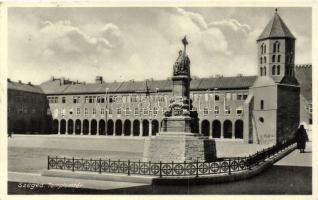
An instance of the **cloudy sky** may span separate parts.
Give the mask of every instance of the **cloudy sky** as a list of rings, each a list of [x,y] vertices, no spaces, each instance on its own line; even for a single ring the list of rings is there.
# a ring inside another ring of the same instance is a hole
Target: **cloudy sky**
[[[178,51],[182,48],[181,39],[186,34],[190,43],[187,50],[191,60],[191,72],[193,76],[207,77],[219,74],[230,76],[239,74],[250,75],[256,74],[256,40],[274,13],[274,8],[188,8],[174,8],[169,8],[9,8],[8,35],[9,35],[8,50],[9,55],[8,66],[8,76],[13,80],[31,81],[36,84],[47,80],[52,76],[69,78],[73,80],[92,82],[97,75],[102,75],[106,81],[143,80],[148,78],[165,79],[172,75],[172,66],[177,57]],[[279,8],[278,12],[296,38],[296,64],[311,63],[311,45],[312,41],[311,8]]]

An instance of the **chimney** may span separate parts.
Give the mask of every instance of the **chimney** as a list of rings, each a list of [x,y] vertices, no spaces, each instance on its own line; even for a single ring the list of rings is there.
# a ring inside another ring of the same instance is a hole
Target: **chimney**
[[[20,84],[22,84],[22,81],[20,80],[17,82]]]
[[[55,77],[53,76],[51,76],[51,80],[54,81],[55,81]]]
[[[64,85],[65,83],[65,77],[61,77],[60,80],[60,85]]]
[[[103,77],[101,76],[96,76],[95,83],[103,83]]]
[[[11,79],[9,78],[6,79],[8,80],[6,81],[11,82]]]
[[[31,82],[27,82],[29,83],[27,84],[31,86],[32,85]]]

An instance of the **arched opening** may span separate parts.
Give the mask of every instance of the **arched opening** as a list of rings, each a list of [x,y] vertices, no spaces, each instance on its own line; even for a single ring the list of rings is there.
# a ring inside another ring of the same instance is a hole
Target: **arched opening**
[[[267,73],[266,70],[267,72],[265,65],[263,71],[264,75],[265,77]]]
[[[97,122],[94,118],[92,121],[91,119],[91,135],[96,135],[97,133]]]
[[[276,55],[272,55],[272,62],[275,62],[275,59]]]
[[[133,123],[133,136],[139,136],[140,132],[140,121],[138,120],[134,120]]]
[[[223,125],[224,134],[224,138],[232,138],[232,122],[230,120],[226,120]]]
[[[210,130],[210,124],[208,120],[203,120],[201,124],[201,133],[205,136],[209,136]]]
[[[89,122],[86,118],[84,121],[83,119],[83,135],[88,135],[89,129]]]
[[[272,75],[275,75],[276,73],[276,66],[274,66],[276,65],[272,66]]]
[[[130,119],[129,121],[128,119],[124,121],[124,135],[126,136],[130,136],[131,132],[131,124]]]
[[[243,121],[241,120],[237,120],[235,123],[235,138],[243,139]]]
[[[118,135],[122,135],[122,121],[120,120],[116,120],[115,125],[115,131],[116,133],[114,134]]]
[[[266,64],[266,56],[264,56],[264,64]]]
[[[53,120],[52,129],[52,133],[54,134],[58,134],[59,128],[59,121],[56,119]]]
[[[280,62],[281,55],[278,55],[277,60],[277,62]]]
[[[75,119],[75,133],[76,135],[80,135],[81,133],[81,122],[78,118],[76,121]]]
[[[152,122],[152,135],[156,135],[159,131],[159,122],[156,120],[152,120],[151,124]]]
[[[105,135],[105,120],[101,119],[99,122],[99,135]]]
[[[280,75],[280,66],[278,64],[277,69],[277,75]]]
[[[66,132],[66,120],[64,119],[63,118],[60,122],[60,134],[65,134]]]
[[[221,122],[218,120],[214,120],[212,124],[212,137],[215,138],[220,138],[221,134]]]
[[[142,123],[143,128],[143,132],[142,135],[145,136],[149,136],[149,121],[147,120],[143,120]]]
[[[112,121],[111,119],[107,121],[107,135],[113,135],[114,133],[114,124],[113,119]]]
[[[260,57],[260,64],[262,64],[262,57]]]
[[[68,129],[67,133],[68,131],[68,134],[73,134],[73,130],[74,132],[73,128],[74,124],[72,119],[69,119],[67,124],[68,126],[67,131]]]
[[[264,100],[261,100],[260,103],[260,109],[263,110],[264,108]]]

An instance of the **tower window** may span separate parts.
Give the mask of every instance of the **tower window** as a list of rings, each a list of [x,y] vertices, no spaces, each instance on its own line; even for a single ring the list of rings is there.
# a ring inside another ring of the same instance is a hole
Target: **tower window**
[[[276,71],[276,66],[274,66],[276,65],[272,66],[272,75],[275,75]]]
[[[277,75],[280,75],[280,66],[278,64],[277,69]]]
[[[264,64],[266,64],[266,57],[264,55]]]
[[[280,62],[280,59],[281,55],[278,55],[277,60],[277,62]]]
[[[263,75],[266,76],[266,67],[264,65],[263,70]]]
[[[279,52],[280,50],[280,43],[277,41],[276,41],[273,46],[273,52]]]
[[[263,76],[263,69],[264,68],[260,67],[260,75]]]
[[[260,103],[260,109],[263,110],[264,108],[264,100],[261,100]]]
[[[260,64],[262,64],[262,57],[260,57]]]
[[[275,55],[272,55],[272,62],[275,62]]]

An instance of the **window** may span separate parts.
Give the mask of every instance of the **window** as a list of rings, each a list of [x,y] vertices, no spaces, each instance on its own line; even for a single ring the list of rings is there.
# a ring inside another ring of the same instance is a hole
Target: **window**
[[[88,108],[84,108],[84,115],[88,115]]]
[[[260,103],[260,109],[263,110],[264,108],[264,100],[261,100]]]
[[[117,115],[121,115],[121,108],[117,108]]]
[[[215,106],[214,109],[214,114],[219,114],[219,106]]]
[[[125,114],[128,115],[130,115],[130,109],[128,108],[126,108]]]
[[[276,73],[276,66],[274,66],[276,65],[272,66],[272,75],[275,75]]]
[[[266,57],[264,55],[264,64],[266,64]]]
[[[139,109],[137,108],[134,109],[134,114],[137,115],[139,115]]]
[[[66,103],[66,97],[62,97],[62,103]]]
[[[231,113],[231,109],[230,106],[225,106],[225,114],[230,114]]]
[[[106,114],[105,113],[105,109],[103,108],[101,108],[100,113],[102,115]]]
[[[263,76],[263,67],[260,67],[260,75]]]
[[[73,102],[74,104],[79,103],[80,103],[80,96],[73,96]]]
[[[266,76],[266,67],[264,65],[263,70],[263,75]]]
[[[156,116],[158,113],[158,109],[159,108],[155,107],[153,109],[153,114]]]
[[[308,104],[308,109],[309,113],[312,113],[312,104]]]
[[[80,108],[77,108],[76,112],[78,116],[79,114],[80,116]]]
[[[89,97],[87,96],[85,96],[85,100],[84,101],[85,103],[89,103]]]
[[[112,108],[109,108],[108,111],[109,115],[112,115]]]
[[[243,100],[243,95],[241,94],[237,94],[237,100]]]
[[[208,116],[209,110],[206,106],[203,111],[203,113],[206,117],[207,114]]]
[[[132,95],[130,99],[132,103],[133,101],[133,103],[137,102],[137,98],[136,95]]]
[[[220,98],[218,94],[216,94],[215,97],[215,101],[219,101]]]
[[[236,114],[238,115],[242,115],[243,111],[244,110],[240,107],[236,109]]]
[[[248,96],[247,92],[246,94],[245,92],[243,95],[243,100],[246,100]]]
[[[262,57],[260,57],[260,64],[262,64]]]
[[[143,108],[143,113],[144,115],[148,115],[149,112],[147,108]]]
[[[277,62],[280,62],[281,55],[278,55],[277,60]]]
[[[280,75],[280,66],[278,64],[277,69],[277,75]]]
[[[61,115],[64,116],[65,116],[65,114],[66,110],[64,109],[61,110]]]
[[[276,41],[273,46],[273,52],[280,52],[280,43],[277,41]]]
[[[272,55],[272,62],[275,62],[275,55]]]
[[[95,116],[96,112],[96,108],[93,108],[92,114],[94,114]]]

